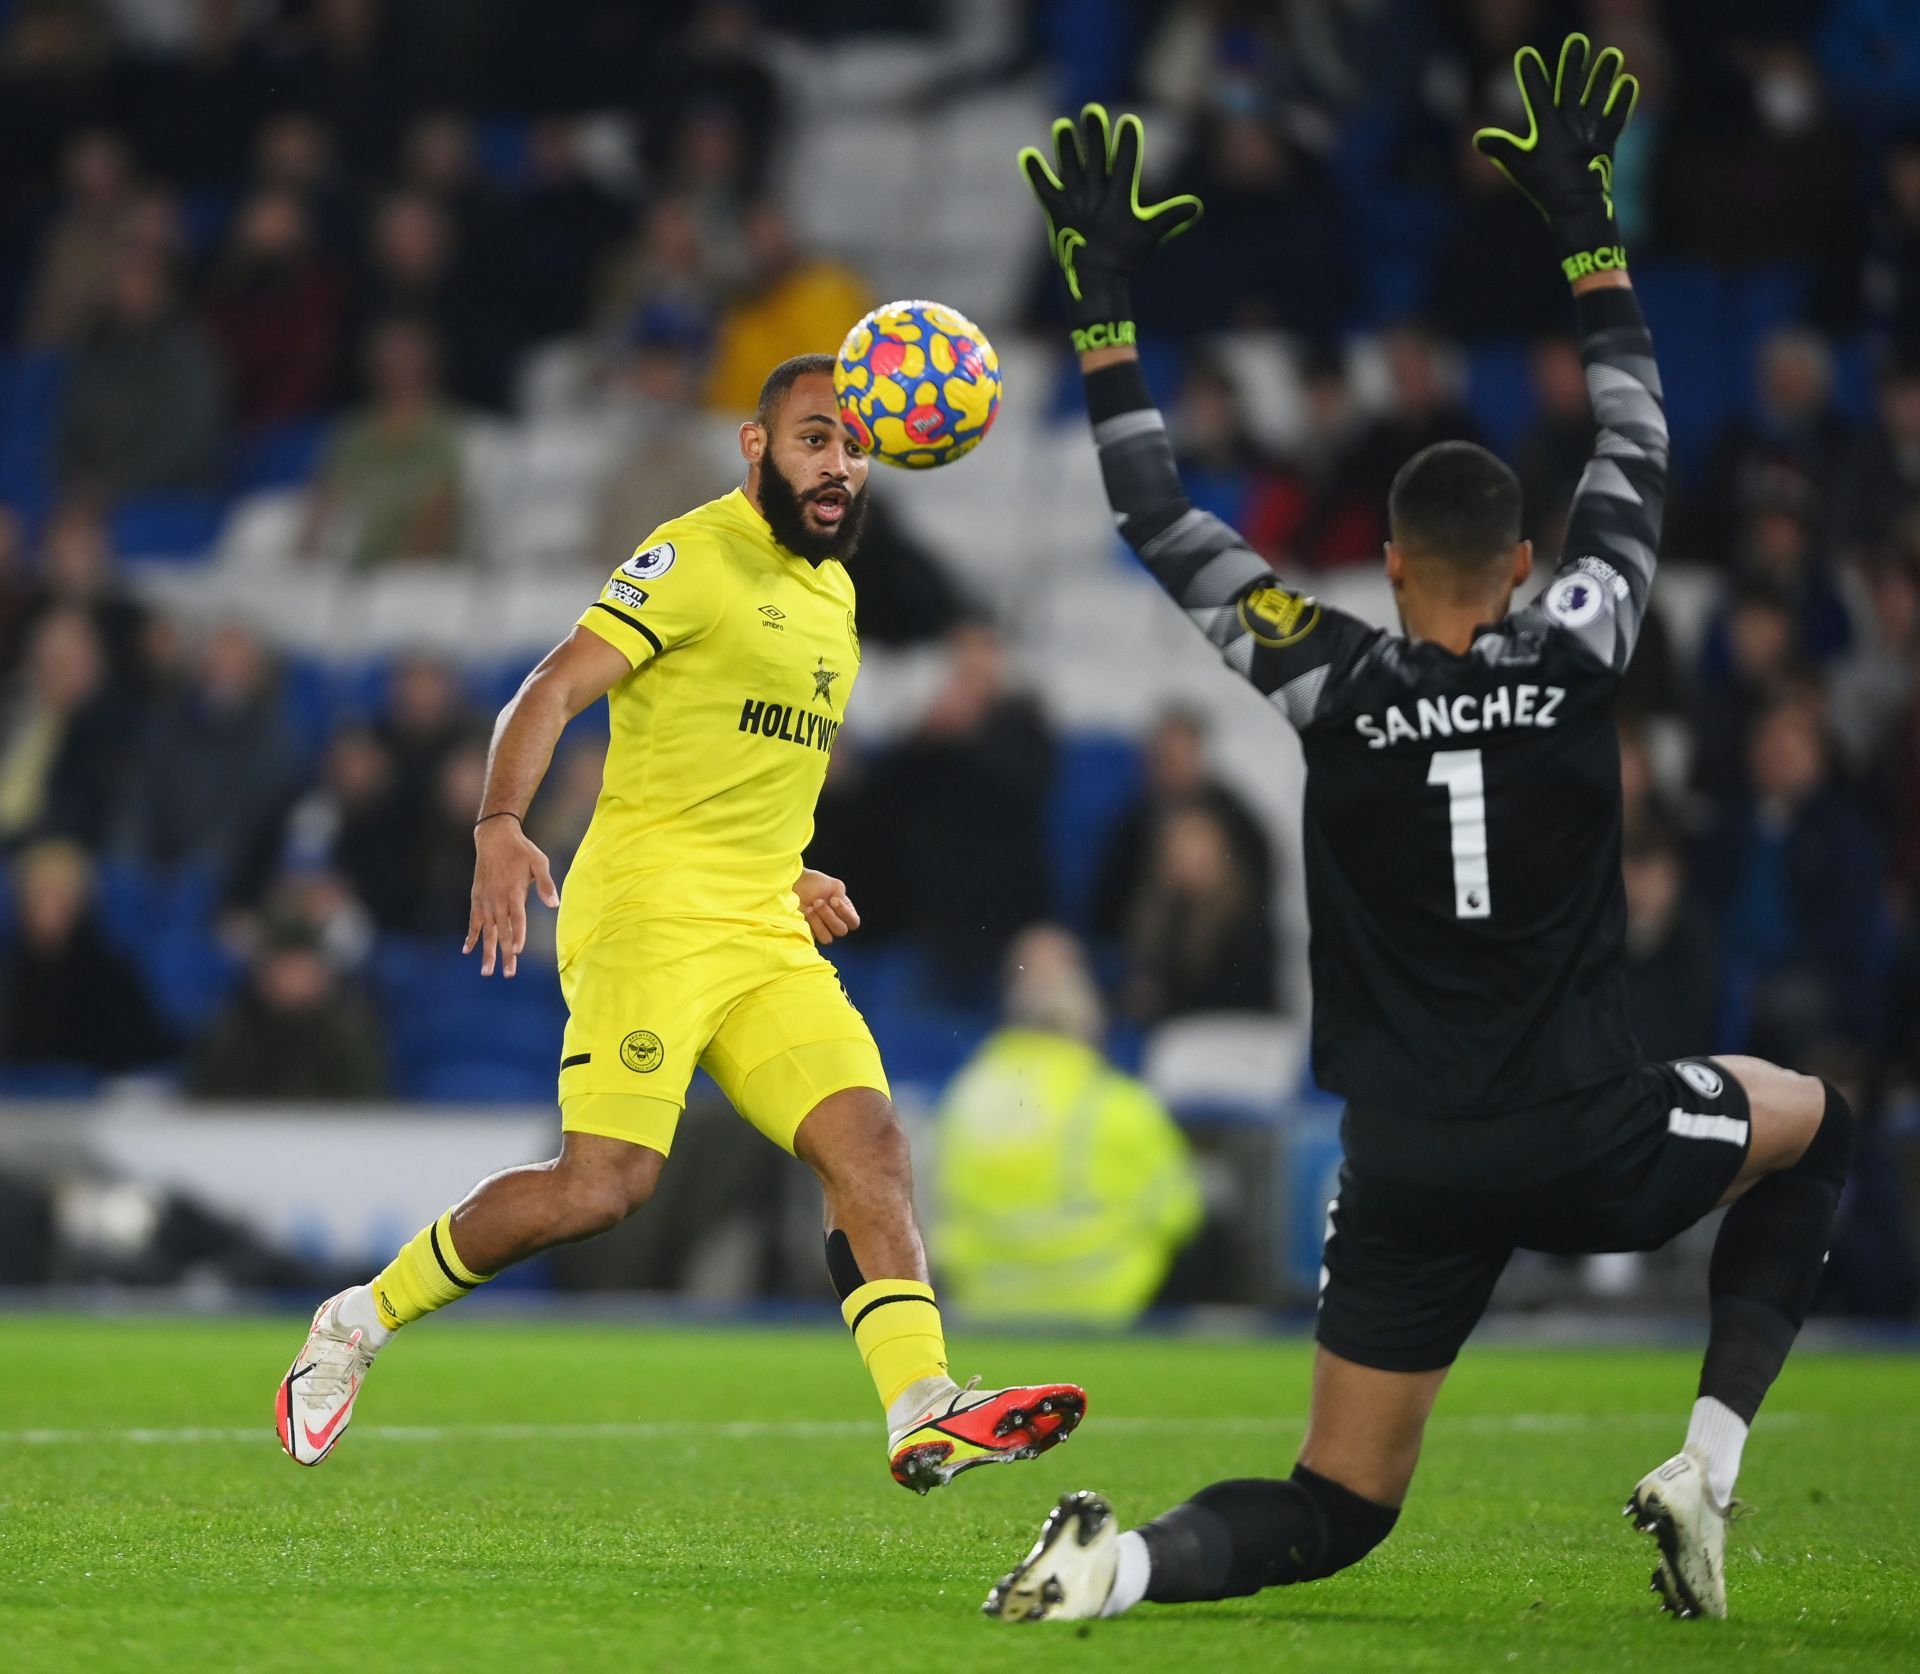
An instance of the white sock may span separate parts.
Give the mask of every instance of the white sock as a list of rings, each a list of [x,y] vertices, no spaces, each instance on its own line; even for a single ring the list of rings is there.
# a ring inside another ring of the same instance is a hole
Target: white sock
[[[1110,1593],[1101,1611],[1103,1617],[1119,1616],[1144,1599],[1150,1575],[1150,1558],[1146,1544],[1138,1531],[1127,1531],[1118,1537],[1118,1564]]]
[[[886,1417],[889,1430],[896,1430],[921,1416],[937,1399],[958,1392],[958,1385],[946,1374],[935,1374],[910,1383],[888,1406]]]
[[[1710,1492],[1716,1504],[1724,1510],[1731,1502],[1750,1426],[1720,1400],[1702,1396],[1694,1405],[1683,1450],[1704,1462]]]
[[[356,1328],[362,1330],[364,1342],[375,1352],[384,1346],[393,1333],[381,1323],[370,1285],[361,1285],[342,1293],[336,1311],[336,1318],[350,1330]]]

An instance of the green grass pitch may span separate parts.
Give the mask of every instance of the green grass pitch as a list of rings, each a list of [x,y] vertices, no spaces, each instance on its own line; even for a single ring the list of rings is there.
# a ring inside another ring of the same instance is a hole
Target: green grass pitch
[[[1092,1412],[1073,1442],[1036,1462],[976,1472],[922,1500],[890,1483],[872,1398],[844,1335],[443,1317],[410,1331],[382,1362],[347,1438],[320,1469],[300,1470],[280,1455],[270,1430],[273,1386],[301,1336],[297,1321],[0,1319],[0,1664],[15,1669],[757,1670],[1258,1669],[1362,1670],[1895,1669],[1920,1667],[1920,1376],[1911,1357],[1803,1354],[1791,1363],[1751,1444],[1742,1490],[1759,1512],[1733,1529],[1729,1622],[1675,1624],[1645,1591],[1653,1550],[1617,1514],[1633,1481],[1676,1447],[1693,1390],[1694,1358],[1677,1352],[1470,1348],[1443,1396],[1413,1496],[1394,1537],[1362,1566],[1333,1580],[1218,1605],[1144,1610],[1091,1628],[1008,1628],[976,1614],[987,1585],[1022,1552],[1058,1492],[1096,1485],[1138,1521],[1215,1477],[1287,1471],[1303,1416],[1309,1348],[1299,1341],[955,1338],[957,1372],[1085,1381]]]

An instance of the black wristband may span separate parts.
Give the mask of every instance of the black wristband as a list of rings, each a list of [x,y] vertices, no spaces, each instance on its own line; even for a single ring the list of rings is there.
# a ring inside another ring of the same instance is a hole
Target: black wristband
[[[483,815],[474,822],[475,829],[493,819],[501,817],[513,817],[524,829],[524,822],[517,812],[510,810],[498,810],[493,813]]]

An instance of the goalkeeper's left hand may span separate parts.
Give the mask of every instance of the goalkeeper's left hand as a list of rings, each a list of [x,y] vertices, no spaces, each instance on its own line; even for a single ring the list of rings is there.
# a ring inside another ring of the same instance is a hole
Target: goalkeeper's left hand
[[[1623,54],[1612,46],[1593,56],[1588,36],[1574,32],[1564,40],[1552,78],[1538,49],[1525,45],[1514,56],[1514,72],[1529,125],[1524,136],[1488,126],[1475,132],[1474,145],[1506,174],[1546,217],[1561,251],[1563,271],[1571,282],[1593,272],[1625,268],[1626,262],[1614,216],[1612,194],[1612,152],[1637,102],[1638,80],[1623,72]]]
[[[1091,103],[1084,107],[1078,124],[1064,116],[1053,123],[1054,162],[1051,166],[1036,147],[1022,147],[1017,160],[1047,219],[1050,247],[1067,283],[1073,344],[1079,352],[1131,344],[1134,338],[1129,279],[1149,251],[1191,227],[1203,211],[1199,198],[1185,193],[1148,206],[1139,201],[1145,135],[1139,116],[1128,113],[1112,123],[1103,105]]]

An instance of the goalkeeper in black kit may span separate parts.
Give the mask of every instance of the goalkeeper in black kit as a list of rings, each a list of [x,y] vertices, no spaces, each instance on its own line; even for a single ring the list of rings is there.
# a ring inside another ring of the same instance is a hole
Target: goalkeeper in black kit
[[[1634,1487],[1627,1510],[1659,1546],[1654,1589],[1679,1616],[1725,1615],[1725,1530],[1746,1434],[1813,1301],[1850,1155],[1851,1112],[1832,1086],[1748,1057],[1644,1061],[1627,1021],[1622,963],[1621,797],[1614,704],[1653,585],[1669,451],[1659,375],[1611,211],[1611,152],[1637,95],[1618,54],[1573,35],[1552,70],[1532,47],[1515,57],[1527,132],[1481,131],[1476,143],[1546,215],[1564,258],[1598,432],[1549,584],[1535,605],[1509,613],[1533,565],[1514,473],[1479,446],[1444,441],[1410,458],[1392,483],[1385,562],[1404,631],[1377,630],[1288,586],[1217,519],[1190,506],[1136,356],[1128,278],[1155,248],[1199,219],[1197,199],[1140,202],[1141,123],[1094,107],[1054,125],[1054,155],[1020,154],[1063,276],[1107,493],[1123,536],[1174,602],[1301,736],[1307,767],[1303,828],[1318,1082],[1345,1099],[1340,1187],[1330,1213],[1309,1426],[1290,1477],[1225,1480],[1125,1534],[1100,1495],[1067,1495],[1024,1560],[992,1589],[985,1610],[1011,1622],[1116,1615],[1138,1604],[1215,1600],[1330,1576],[1366,1557],[1395,1527],[1440,1387],[1514,1249],[1585,1252],[1652,1249],[1729,1203],[1710,1261],[1711,1333],[1684,1447]]]

